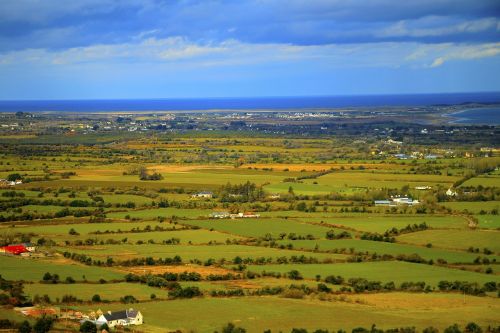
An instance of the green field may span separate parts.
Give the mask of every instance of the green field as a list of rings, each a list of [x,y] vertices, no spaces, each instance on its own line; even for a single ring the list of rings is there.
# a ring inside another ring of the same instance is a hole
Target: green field
[[[316,225],[312,225],[304,222],[300,222],[290,219],[263,218],[249,219],[231,219],[195,220],[181,222],[186,224],[200,227],[206,229],[211,229],[237,235],[251,237],[261,237],[267,234],[270,234],[277,239],[281,233],[295,233],[301,236],[312,235],[317,238],[324,238],[326,234],[331,228]]]
[[[339,240],[307,240],[285,241],[280,241],[279,244],[293,244],[294,249],[299,249],[313,250],[317,247],[318,251],[330,251],[334,249],[346,249],[348,254],[350,249],[354,249],[357,252],[364,252],[382,254],[387,254],[395,256],[402,254],[405,255],[417,254],[427,260],[431,260],[443,259],[450,263],[472,263],[477,258],[477,254],[468,253],[463,251],[451,251],[433,248],[429,248],[421,246],[416,246],[394,243],[388,243],[364,240],[350,239],[341,239]],[[500,262],[500,257],[488,256],[490,260],[495,258]]]
[[[318,274],[324,277],[330,275],[340,275],[346,279],[353,278],[365,278],[369,280],[387,282],[392,281],[396,283],[423,281],[433,286],[437,286],[438,282],[442,280],[457,281],[455,280],[483,283],[490,281],[500,281],[500,276],[490,275],[447,268],[424,264],[418,264],[395,261],[388,261],[384,262],[342,263],[323,265],[319,264],[297,265],[290,264],[282,265],[264,265],[266,266],[252,265],[247,268],[258,273],[264,271],[286,273],[292,270],[297,270],[306,278],[311,279],[315,278]]]
[[[477,214],[483,211],[490,213],[492,209],[497,209],[497,212],[500,208],[500,201],[486,201],[482,202],[448,202],[442,203],[443,206],[451,208],[452,210],[461,211],[459,212],[467,211],[471,213]]]
[[[476,215],[475,217],[478,219],[479,223],[478,227],[480,228],[493,229],[500,229],[500,215]]]
[[[254,258],[263,257],[270,258],[298,256],[314,257],[319,260],[330,259],[343,259],[344,255],[314,253],[261,247],[238,245],[213,245],[207,246],[185,245],[169,245],[151,244],[135,245],[123,244],[121,245],[102,245],[86,247],[58,248],[60,250],[86,254],[96,259],[105,259],[109,257],[122,260],[132,258],[149,257],[158,258],[173,257],[178,254],[185,262],[191,260],[198,259],[203,261],[211,258],[217,260],[223,259],[232,260],[239,255],[242,258]]]
[[[443,248],[467,250],[470,247],[478,248],[482,251],[485,247],[498,254],[500,254],[500,244],[499,239],[500,231],[492,230],[477,230],[473,231],[461,230],[426,230],[419,232],[402,235],[397,237],[398,241],[414,244],[423,245],[431,243],[437,247]]]
[[[425,222],[429,227],[436,228],[454,228],[461,229],[466,227],[467,223],[464,218],[457,216],[434,216],[422,215],[418,216],[412,215],[403,216],[393,215],[379,216],[372,214],[359,214],[356,216],[340,216],[333,218],[329,217],[319,218],[314,217],[308,218],[298,218],[298,220],[306,222],[324,223],[347,227],[361,231],[382,233],[393,228],[400,229],[405,228],[407,225],[420,224]]]
[[[474,186],[495,187],[500,187],[500,175],[496,174],[494,175],[483,175],[475,177],[472,178],[463,183],[461,186]]]
[[[349,301],[322,301],[314,299],[299,300],[271,297],[215,298],[204,298],[189,300],[180,300],[139,304],[135,307],[144,314],[146,324],[143,329],[153,332],[163,332],[167,330],[181,330],[211,333],[222,328],[229,321],[247,329],[249,333],[259,333],[267,329],[288,332],[293,328],[322,329],[350,329],[361,326],[368,327],[375,323],[382,328],[389,328],[405,326],[413,326],[421,328],[432,326],[442,329],[456,322],[464,325],[473,318],[480,324],[499,324],[498,313],[500,307],[494,299],[469,297],[464,306],[462,295],[445,295],[433,294],[412,296],[418,305],[413,307],[406,305],[407,294],[397,294],[387,299],[401,305],[400,309],[366,298],[366,304],[362,303],[364,299],[359,298],[361,305],[353,299]],[[105,308],[113,310],[123,309],[123,305],[112,304]],[[87,306],[80,309],[94,309]],[[193,313],[196,313],[196,320],[193,320]]]
[[[85,278],[89,281],[97,281],[102,278],[106,280],[123,279],[124,274],[112,269],[86,266],[79,264],[59,260],[37,259],[25,259],[17,257],[0,256],[0,274],[3,278],[13,280],[40,281],[46,272],[58,274],[63,281],[69,275],[79,282]]]
[[[133,210],[129,211],[110,213],[106,216],[110,218],[123,219],[127,216],[129,216],[132,218],[136,218],[146,220],[156,219],[158,217],[162,217],[169,218],[175,216],[182,218],[189,218],[208,217],[212,211],[203,209],[189,209],[167,208],[160,208],[156,209]]]
[[[162,297],[166,298],[166,292],[159,289],[136,283],[123,283],[89,284],[84,283],[66,284],[49,284],[39,283],[27,284],[25,287],[26,294],[32,297],[35,295],[48,295],[54,302],[57,298],[61,299],[65,295],[73,295],[84,301],[90,301],[92,297],[97,294],[101,297],[102,300],[117,301],[125,295],[131,295],[140,300],[149,300],[152,293],[158,297]]]

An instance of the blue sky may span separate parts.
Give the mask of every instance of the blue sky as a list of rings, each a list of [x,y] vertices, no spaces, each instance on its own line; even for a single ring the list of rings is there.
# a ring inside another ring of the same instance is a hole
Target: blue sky
[[[284,96],[425,93],[479,91],[500,91],[500,2],[495,0],[220,0],[1,0],[0,5],[0,99],[64,99]]]

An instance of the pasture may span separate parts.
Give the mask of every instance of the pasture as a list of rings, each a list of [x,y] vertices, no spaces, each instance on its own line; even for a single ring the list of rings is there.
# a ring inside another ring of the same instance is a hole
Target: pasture
[[[162,297],[166,298],[166,292],[143,284],[119,282],[121,283],[92,284],[86,283],[64,284],[65,285],[58,284],[34,283],[25,285],[25,293],[31,297],[37,295],[39,296],[48,295],[54,302],[57,298],[60,299],[65,295],[77,295],[77,298],[86,301],[90,301],[95,294],[99,295],[102,300],[111,301],[118,301],[125,295],[133,295],[136,299],[144,301],[150,299],[151,294],[156,294],[158,298]]]
[[[458,251],[444,250],[437,248],[431,248],[420,246],[416,246],[394,243],[388,243],[355,239],[340,239],[338,240],[308,240],[280,241],[279,244],[292,244],[294,249],[301,250],[317,250],[321,251],[344,250],[348,254],[352,248],[357,253],[362,252],[391,255],[395,257],[399,255],[408,255],[416,254],[427,260],[431,260],[443,259],[450,263],[472,263],[477,258],[477,254],[470,253],[463,251]],[[498,261],[500,261],[500,256],[487,256],[491,261],[494,257]]]
[[[496,275],[490,275],[424,264],[419,264],[397,261],[383,261],[381,262],[345,263],[327,264],[311,264],[303,265],[299,264],[267,265],[263,266],[253,265],[248,266],[248,270],[259,273],[264,271],[271,272],[287,273],[292,270],[297,270],[302,274],[304,278],[313,279],[318,275],[324,278],[329,275],[340,275],[346,279],[353,278],[365,278],[372,281],[388,282],[392,281],[398,284],[405,282],[414,282],[423,281],[432,286],[436,287],[440,280],[476,282],[482,284],[489,281],[500,282],[500,276]]]
[[[181,223],[210,230],[212,229],[226,233],[249,237],[264,237],[267,233],[277,239],[283,233],[287,234],[294,233],[298,236],[302,236],[311,235],[317,238],[324,238],[326,233],[332,228],[309,224],[305,222],[301,222],[291,219],[261,218],[249,219],[222,219],[181,221]]]
[[[140,245],[121,244],[119,245],[74,246],[70,248],[62,247],[57,248],[61,251],[68,251],[85,254],[95,259],[105,260],[106,258],[110,257],[116,260],[122,260],[145,257],[161,258],[179,256],[186,262],[197,259],[203,261],[210,259],[215,259],[216,261],[227,260],[231,261],[238,256],[242,258],[257,258],[262,257],[275,259],[281,257],[301,256],[312,257],[321,260],[332,259],[344,259],[343,255],[315,253],[252,246],[238,245],[211,245],[207,246],[185,245],[144,244]]]
[[[472,231],[466,230],[426,230],[420,232],[405,234],[397,237],[397,241],[411,244],[424,245],[428,243],[431,243],[437,247],[441,248],[466,250],[470,247],[478,248],[482,251],[485,247],[500,255],[500,247],[499,236],[500,231],[492,230],[476,230]]]
[[[73,277],[77,281],[87,280],[90,281],[97,281],[102,278],[106,280],[123,279],[124,275],[116,270],[105,268],[87,266],[66,260],[56,258],[52,259],[27,259],[19,257],[13,257],[2,255],[0,257],[0,274],[3,278],[11,280],[40,281],[45,273],[58,274],[62,280],[69,276]]]
[[[381,328],[389,328],[405,326],[414,326],[420,329],[433,325],[441,330],[455,322],[464,325],[471,320],[483,325],[500,323],[497,315],[500,310],[498,302],[490,298],[468,297],[464,305],[462,295],[450,295],[432,294],[415,295],[415,302],[407,303],[408,294],[390,294],[382,301],[370,296],[349,298],[342,300],[322,301],[318,299],[306,299],[302,300],[272,297],[210,298],[204,298],[147,303],[140,304],[133,306],[146,315],[144,329],[150,332],[162,332],[166,330],[195,330],[201,333],[211,333],[222,328],[228,321],[247,329],[249,333],[260,333],[267,329],[288,332],[294,327],[306,328],[312,330],[320,328],[333,330],[344,329],[349,330],[358,326],[370,327],[374,324]],[[123,305],[111,304],[108,309],[115,310],[121,309]],[[78,309],[90,310],[96,307],[82,306]],[[398,309],[387,304],[401,304]],[[193,320],[193,313],[196,313],[196,320]]]

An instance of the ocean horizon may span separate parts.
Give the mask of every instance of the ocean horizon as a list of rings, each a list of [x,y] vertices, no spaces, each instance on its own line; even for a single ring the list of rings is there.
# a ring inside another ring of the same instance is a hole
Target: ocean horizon
[[[108,99],[68,100],[0,100],[0,112],[74,112],[163,111],[199,111],[222,110],[277,110],[281,111],[303,109],[325,109],[355,107],[387,107],[406,106],[454,105],[471,103],[486,104],[500,103],[500,92],[486,92],[482,93],[461,93],[427,94],[372,95],[326,96],[280,97],[200,98],[168,98],[146,99]]]

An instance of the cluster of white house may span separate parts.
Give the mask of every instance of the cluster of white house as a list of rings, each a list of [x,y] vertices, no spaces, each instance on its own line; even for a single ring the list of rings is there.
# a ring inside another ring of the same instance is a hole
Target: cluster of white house
[[[0,179],[0,187],[5,187],[18,185],[22,184],[22,180],[10,181],[6,179]]]
[[[207,191],[204,191],[196,193],[190,196],[193,198],[200,198],[211,199],[213,196],[213,192]]]
[[[210,218],[212,218],[217,219],[215,218],[222,219],[229,218],[233,219],[240,218],[259,218],[260,214],[249,212],[232,214],[228,212],[222,211],[218,211],[220,212],[214,212],[210,214]]]

